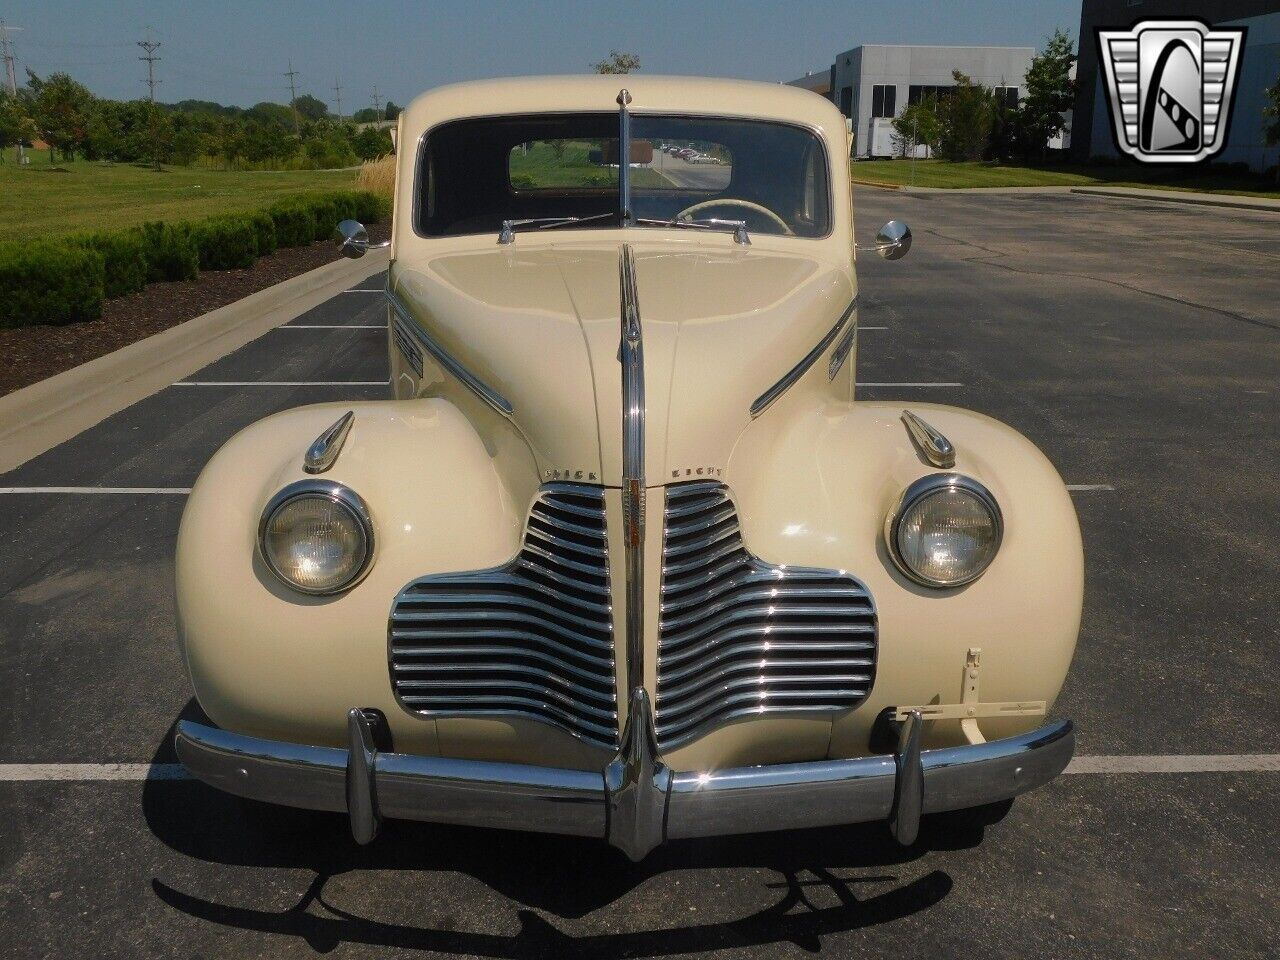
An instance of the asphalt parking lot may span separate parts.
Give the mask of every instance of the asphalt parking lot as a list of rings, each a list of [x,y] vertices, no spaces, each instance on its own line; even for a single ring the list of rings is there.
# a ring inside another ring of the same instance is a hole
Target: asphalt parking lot
[[[447,955],[494,957],[802,956],[983,957],[1274,957],[1280,954],[1280,371],[1280,214],[1063,195],[916,195],[859,189],[856,200],[860,241],[891,216],[911,223],[916,246],[897,264],[863,257],[858,366],[862,396],[957,403],[1005,420],[1035,440],[1073,486],[1087,551],[1086,615],[1074,666],[1054,713],[1078,724],[1078,770],[1015,802],[1002,819],[960,813],[927,819],[915,847],[899,849],[882,825],[671,844],[637,865],[600,843],[392,822],[370,848],[353,845],[344,817],[248,804],[173,775],[172,728],[178,717],[197,716],[174,641],[172,557],[183,497],[206,459],[237,429],[275,411],[314,401],[386,395],[385,316],[376,276],[188,378],[0,478],[0,488],[57,488],[0,494],[0,955],[193,957]],[[99,764],[71,778],[52,764]],[[122,493],[65,492],[80,487],[127,489]]]

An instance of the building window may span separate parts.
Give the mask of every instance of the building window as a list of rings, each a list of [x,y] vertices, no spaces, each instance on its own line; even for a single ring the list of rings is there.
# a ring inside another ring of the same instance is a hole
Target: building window
[[[893,118],[896,114],[896,86],[884,84],[874,84],[872,94],[872,118]]]
[[[852,117],[852,103],[853,91],[851,86],[847,86],[840,89],[840,99],[839,104],[841,112],[847,117]]]
[[[1019,88],[1015,86],[997,86],[993,90],[997,105],[1003,110],[1008,111],[1016,110],[1019,99]]]
[[[914,105],[919,103],[924,99],[928,97],[939,99],[946,96],[953,87],[950,85],[911,85],[909,88],[908,105]]]

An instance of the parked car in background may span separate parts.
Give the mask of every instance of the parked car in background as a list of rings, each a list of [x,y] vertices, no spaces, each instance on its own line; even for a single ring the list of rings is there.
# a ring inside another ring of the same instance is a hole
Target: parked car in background
[[[189,496],[177,545],[177,594],[184,661],[207,719],[180,722],[177,754],[194,776],[236,795],[348,815],[355,840],[370,842],[385,817],[598,837],[639,859],[665,840],[884,820],[901,843],[914,842],[922,814],[999,802],[1046,783],[1066,767],[1074,746],[1071,721],[1046,719],[1070,665],[1080,621],[1084,572],[1072,500],[1053,466],[1024,436],[987,416],[946,405],[854,399],[860,309],[845,120],[833,104],[795,87],[685,78],[601,76],[496,80],[438,88],[417,98],[398,118],[399,163],[387,285],[391,398],[314,404],[280,412],[239,432],[208,463]],[[719,144],[735,161],[713,185],[682,186],[636,169],[661,142]],[[891,261],[908,252],[911,232],[895,220],[868,247]],[[562,145],[587,143],[630,162],[605,170]],[[340,224],[342,251],[358,257],[372,246],[362,226]]]

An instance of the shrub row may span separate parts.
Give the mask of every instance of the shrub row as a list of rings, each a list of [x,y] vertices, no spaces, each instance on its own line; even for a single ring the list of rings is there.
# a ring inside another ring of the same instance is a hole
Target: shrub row
[[[342,219],[355,219],[367,224],[384,221],[390,214],[389,199],[366,192],[300,194],[283,199],[264,210],[240,214],[227,214],[187,223],[149,223],[120,231],[83,234],[49,241],[0,243],[0,329],[39,324],[66,324],[99,318],[103,299],[122,296],[140,290],[146,283],[194,278],[200,270],[242,269],[280,247],[298,246],[332,238],[335,225]]]

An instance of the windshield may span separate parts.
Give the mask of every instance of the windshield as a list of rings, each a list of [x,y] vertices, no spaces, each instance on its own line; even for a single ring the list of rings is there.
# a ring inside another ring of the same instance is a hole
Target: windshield
[[[618,113],[588,113],[457,120],[433,129],[423,144],[419,165],[417,228],[425,237],[499,232],[507,220],[525,229],[617,227],[619,205]],[[821,237],[830,231],[828,176],[823,142],[810,131],[786,124],[762,121],[632,114],[629,166],[633,215],[638,226],[661,227],[677,220],[706,223],[743,221],[751,233]]]

